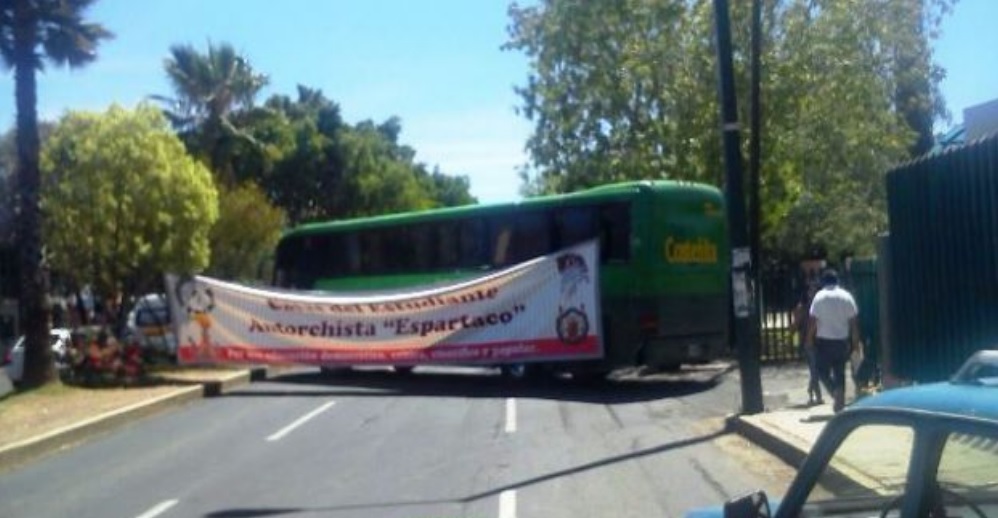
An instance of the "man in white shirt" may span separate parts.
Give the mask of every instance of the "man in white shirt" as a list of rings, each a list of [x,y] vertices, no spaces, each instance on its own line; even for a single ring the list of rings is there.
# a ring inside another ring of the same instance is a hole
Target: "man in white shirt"
[[[829,393],[833,395],[833,410],[837,413],[844,407],[845,387],[845,365],[852,351],[859,348],[858,310],[852,295],[838,285],[838,274],[830,269],[822,273],[822,288],[815,296],[811,304],[807,345],[813,351],[819,376]]]

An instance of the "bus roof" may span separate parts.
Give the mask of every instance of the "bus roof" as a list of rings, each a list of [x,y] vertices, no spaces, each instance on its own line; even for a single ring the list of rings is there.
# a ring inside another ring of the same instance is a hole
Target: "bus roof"
[[[376,216],[302,224],[287,231],[284,237],[315,234],[331,231],[380,227],[402,222],[429,222],[457,218],[464,216],[493,214],[520,208],[540,208],[574,204],[580,202],[605,200],[624,199],[640,193],[687,193],[696,193],[720,199],[720,191],[713,186],[692,182],[668,180],[646,180],[609,184],[571,193],[534,197],[518,201],[483,205],[476,204],[398,213]]]

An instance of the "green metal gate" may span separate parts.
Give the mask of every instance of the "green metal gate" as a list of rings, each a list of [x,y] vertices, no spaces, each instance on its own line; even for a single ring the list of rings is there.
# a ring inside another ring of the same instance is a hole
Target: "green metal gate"
[[[891,278],[889,284],[890,361],[893,374],[904,379],[922,382],[946,379],[977,349],[998,347],[998,139],[998,135],[907,163],[889,172],[887,182],[890,229],[889,248]]]

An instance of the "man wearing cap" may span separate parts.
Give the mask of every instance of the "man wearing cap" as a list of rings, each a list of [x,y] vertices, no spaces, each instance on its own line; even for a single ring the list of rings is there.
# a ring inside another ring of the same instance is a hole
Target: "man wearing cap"
[[[819,377],[834,400],[833,409],[837,414],[844,406],[845,388],[845,366],[851,351],[859,348],[858,310],[852,295],[838,285],[837,271],[829,269],[821,274],[822,289],[817,292],[810,306],[807,345],[814,354]]]

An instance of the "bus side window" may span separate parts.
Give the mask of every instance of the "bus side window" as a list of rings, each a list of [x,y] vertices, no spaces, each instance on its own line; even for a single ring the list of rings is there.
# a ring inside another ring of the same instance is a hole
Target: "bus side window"
[[[619,202],[604,205],[600,207],[600,230],[601,252],[601,262],[625,262],[629,260],[631,255],[630,244],[631,226],[630,209],[627,203]]]
[[[452,270],[459,267],[459,254],[457,234],[457,225],[452,222],[441,222],[435,224],[433,228],[436,239],[437,260],[435,265],[437,269],[444,270]]]
[[[452,233],[450,237],[457,236],[459,243],[459,260],[461,268],[478,269],[489,264],[489,256],[487,242],[489,235],[486,231],[485,221],[481,219],[472,219],[461,222],[459,232]]]
[[[280,242],[277,252],[277,265],[275,269],[275,275],[274,282],[275,286],[282,288],[294,288],[299,287],[297,281],[301,267],[301,260],[302,256],[301,251],[301,238],[295,237],[285,239]]]
[[[298,273],[290,280],[295,287],[310,289],[316,279],[322,275],[322,268],[327,252],[327,248],[328,236],[316,235],[311,236],[306,236],[301,239],[297,255],[296,265],[295,269]]]
[[[491,265],[494,267],[502,267],[511,263],[511,245],[513,237],[513,226],[511,221],[497,218],[490,221],[490,230],[491,258]]]
[[[419,272],[426,272],[438,269],[434,238],[434,229],[430,225],[422,224],[413,227],[409,229],[409,240],[406,245],[411,248],[407,252],[412,254],[415,267]]]
[[[555,232],[557,248],[565,248],[595,238],[597,234],[595,222],[595,211],[593,207],[580,206],[576,207],[566,207],[558,209],[555,214]]]
[[[348,258],[345,252],[345,245],[346,237],[341,234],[330,234],[327,245],[324,247],[321,277],[329,277],[331,278],[342,277],[348,274],[349,268]]]
[[[360,235],[361,265],[361,271],[366,274],[376,275],[384,272],[382,244],[382,237],[379,233],[371,231]]]
[[[344,275],[359,275],[362,270],[362,253],[359,239],[356,233],[345,234],[343,241],[344,250],[341,252],[345,257],[345,264]]]
[[[512,252],[508,258],[510,263],[517,263],[529,260],[552,252],[552,227],[548,212],[540,211],[534,211],[518,215],[515,219],[511,248]]]
[[[392,227],[375,232],[381,236],[381,247],[382,269],[380,273],[396,273],[409,271],[416,266],[413,261],[414,245],[412,238],[414,229],[410,227]]]

